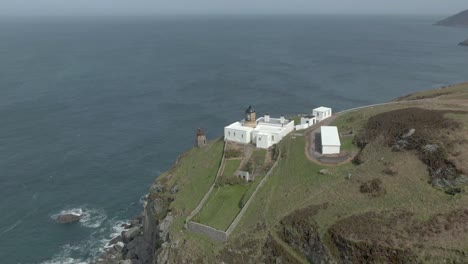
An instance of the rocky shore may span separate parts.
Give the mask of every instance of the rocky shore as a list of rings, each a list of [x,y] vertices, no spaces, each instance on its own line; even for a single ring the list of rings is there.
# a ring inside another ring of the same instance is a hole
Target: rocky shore
[[[169,233],[169,229],[174,219],[171,214],[167,212],[166,208],[159,199],[149,201],[150,193],[145,201],[143,213],[122,226],[124,229],[120,235],[110,240],[105,249],[105,251],[100,258],[93,262],[93,264],[141,264],[164,263],[168,263],[168,255],[167,246],[170,241]]]

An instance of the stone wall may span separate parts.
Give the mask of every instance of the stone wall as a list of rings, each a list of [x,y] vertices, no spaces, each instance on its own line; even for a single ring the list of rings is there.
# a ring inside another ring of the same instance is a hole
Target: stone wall
[[[256,188],[249,199],[231,224],[227,230],[226,233],[227,239],[235,229],[239,223],[241,219],[247,210],[250,204],[259,190],[265,183],[268,179],[276,167],[279,162],[281,155],[281,153],[279,153],[278,158],[274,164]]]
[[[228,237],[226,232],[198,223],[191,221],[187,223],[187,229],[193,232],[204,234],[215,240],[223,242],[227,241]]]
[[[224,144],[224,148],[221,163],[218,169],[217,174],[213,183],[209,190],[204,196],[198,205],[186,219],[185,222],[185,228],[188,228],[187,224],[188,224],[195,215],[198,214],[201,209],[214,189],[216,183],[218,178],[223,171],[224,170],[225,162],[225,154],[227,146],[227,142],[225,140]]]

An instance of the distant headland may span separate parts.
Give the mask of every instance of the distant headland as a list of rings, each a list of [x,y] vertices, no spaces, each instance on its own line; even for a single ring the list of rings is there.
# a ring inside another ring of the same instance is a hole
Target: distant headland
[[[459,13],[437,22],[434,24],[439,26],[456,27],[468,27],[468,9]]]
[[[450,27],[467,27],[468,29],[468,9],[442,20],[435,23],[434,25]],[[464,41],[459,43],[459,45],[464,46],[468,46],[468,38]]]

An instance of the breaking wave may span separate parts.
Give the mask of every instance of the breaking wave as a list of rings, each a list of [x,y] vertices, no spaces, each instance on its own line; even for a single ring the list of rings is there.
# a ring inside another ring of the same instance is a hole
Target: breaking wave
[[[50,259],[41,263],[42,264],[87,264],[98,258],[104,251],[111,239],[121,234],[124,228],[122,226],[126,221],[114,219],[106,220],[107,217],[103,219],[101,211],[97,210],[87,210],[83,207],[82,212],[84,213],[89,212],[90,220],[86,220],[82,222],[82,226],[86,227],[90,226],[94,228],[100,226],[100,228],[96,228],[94,232],[89,237],[78,243],[74,244],[69,244],[63,245],[55,255]],[[77,213],[80,208],[76,208],[74,209],[61,211],[69,213],[72,210]],[[101,212],[100,214],[95,212]]]
[[[80,208],[65,209],[58,213],[51,216],[52,219],[55,220],[61,215],[71,214],[76,215],[82,216],[79,222],[82,226],[89,228],[97,228],[101,226],[103,222],[107,219],[107,216],[103,210],[93,209],[89,209],[85,207],[78,207]]]

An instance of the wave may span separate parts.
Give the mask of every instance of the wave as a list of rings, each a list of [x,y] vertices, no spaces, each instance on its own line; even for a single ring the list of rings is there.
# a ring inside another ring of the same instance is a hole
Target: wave
[[[10,231],[17,227],[18,225],[22,223],[22,220],[19,220],[17,221],[12,225],[4,230],[3,229],[0,233],[0,237]]]
[[[109,247],[109,241],[119,235],[120,235],[124,228],[122,226],[127,221],[119,220],[115,218],[105,221],[107,219],[97,221],[96,219],[99,219],[100,215],[92,211],[99,212],[101,210],[88,210],[83,207],[82,212],[85,213],[91,211],[90,215],[95,216],[95,220],[89,220],[90,225],[94,227],[99,223],[100,228],[96,229],[88,238],[76,244],[67,244],[62,246],[57,254],[56,254],[50,259],[41,263],[42,264],[82,264],[89,263],[98,258],[103,254],[105,249]],[[75,208],[66,211],[75,210],[74,212],[79,212],[76,210],[82,208]]]
[[[107,219],[107,216],[103,210],[93,209],[89,209],[86,207],[79,207],[77,208],[67,209],[63,210],[58,213],[51,216],[51,219],[56,220],[60,215],[71,214],[81,216],[81,218],[78,222],[83,226],[89,228],[97,228],[101,226],[103,222]]]

